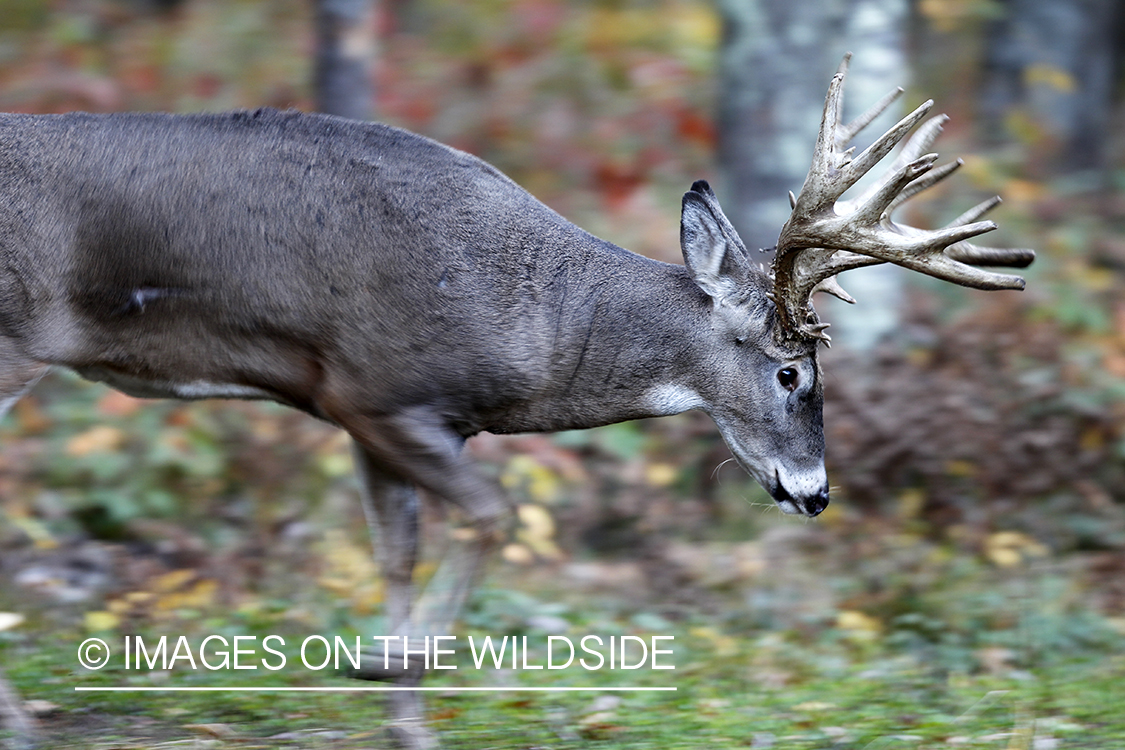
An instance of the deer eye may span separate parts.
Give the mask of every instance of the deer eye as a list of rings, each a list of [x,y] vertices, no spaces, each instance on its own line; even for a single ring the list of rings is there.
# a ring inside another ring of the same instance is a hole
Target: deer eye
[[[745,338],[741,337],[736,337],[734,340],[735,345],[740,347],[744,345],[745,343]]]
[[[777,375],[779,383],[788,391],[792,391],[796,388],[798,380],[798,373],[796,369],[787,367],[780,370]]]

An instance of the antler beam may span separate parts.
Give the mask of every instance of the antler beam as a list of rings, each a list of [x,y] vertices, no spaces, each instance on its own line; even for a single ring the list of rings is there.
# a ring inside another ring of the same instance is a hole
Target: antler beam
[[[941,114],[924,122],[878,182],[857,198],[841,201],[841,196],[877,164],[925,117],[934,103],[928,101],[909,114],[857,156],[845,145],[901,95],[902,88],[891,92],[847,126],[841,124],[844,85],[851,54],[846,55],[830,85],[812,163],[799,197],[789,196],[794,211],[782,229],[773,266],[774,298],[779,314],[779,336],[789,342],[830,340],[811,306],[811,295],[823,290],[849,302],[855,302],[834,280],[837,273],[886,261],[967,287],[989,290],[1024,288],[1024,280],[1017,276],[982,270],[977,265],[1025,267],[1035,259],[1033,250],[981,248],[966,241],[996,228],[994,222],[978,220],[1001,201],[998,197],[986,200],[939,230],[924,230],[892,222],[890,214],[907,200],[952,174],[963,163],[959,160],[936,168],[937,154],[927,153],[948,118]]]

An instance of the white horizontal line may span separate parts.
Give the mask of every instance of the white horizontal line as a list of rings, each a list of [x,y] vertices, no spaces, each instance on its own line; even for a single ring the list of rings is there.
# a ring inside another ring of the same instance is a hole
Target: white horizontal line
[[[385,692],[408,691],[461,692],[528,692],[633,691],[637,692],[676,691],[677,687],[632,687],[626,686],[604,687],[431,687],[409,686],[333,687],[146,687],[90,687],[76,686],[73,690],[84,692]]]

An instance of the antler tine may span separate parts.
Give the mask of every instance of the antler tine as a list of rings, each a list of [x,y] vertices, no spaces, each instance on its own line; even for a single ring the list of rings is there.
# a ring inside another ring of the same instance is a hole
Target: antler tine
[[[839,151],[836,135],[841,128],[843,105],[843,92],[851,54],[846,53],[830,83],[823,110],[821,123],[813,153],[812,164],[798,198],[790,201],[795,211],[801,211],[803,207],[811,205],[816,206],[839,197],[839,193],[831,196],[823,191],[832,187],[827,175],[834,173],[850,159],[850,151]]]
[[[1021,268],[1026,267],[1034,261],[1035,253],[1032,249],[1018,248],[989,248],[962,241],[946,248],[945,254],[957,261],[974,266],[999,266]],[[966,225],[976,221],[985,214],[1003,202],[999,195],[985,200],[962,214],[949,223],[946,227],[954,227]]]
[[[924,231],[919,233],[918,238],[912,243],[907,243],[903,249],[908,252],[923,253],[927,251],[940,252],[950,245],[997,229],[997,225],[993,221],[986,220],[958,226],[951,226],[932,231]],[[888,260],[894,260],[895,248],[887,247],[885,253],[878,253],[883,248],[873,248],[874,253],[870,252],[863,254],[875,254],[875,257],[883,257]],[[907,234],[903,230],[908,227],[893,225],[898,229],[900,235]]]
[[[997,195],[983,201],[977,205],[963,213],[955,219],[945,226],[960,226],[974,222],[996,206],[1002,203],[1002,199]]]
[[[830,127],[830,131],[833,136],[840,131],[843,113],[843,107],[842,103],[844,87],[849,70],[852,53],[847,51],[841,60],[829,89],[825,105],[825,116],[822,120],[822,133],[826,125]],[[829,105],[831,99],[832,106],[831,117],[827,117]],[[837,84],[836,89],[833,93],[833,84]],[[832,143],[834,149],[838,144]]]
[[[810,291],[810,296],[820,292],[828,293],[850,304],[855,304],[856,300],[841,287],[836,276],[830,276],[819,281]]]
[[[856,209],[854,218],[859,221],[874,222],[879,220],[898,193],[917,178],[931,170],[938,157],[938,154],[929,154],[903,166],[895,173],[884,179],[878,189],[866,196]]]
[[[842,146],[850,141],[880,115],[905,92],[903,88],[898,87],[888,93],[865,112],[845,126],[837,128],[837,145]]]
[[[914,196],[944,179],[961,167],[964,163],[960,158],[955,161],[945,164],[920,177],[905,188],[902,193],[893,200],[887,210],[889,214]]]
[[[964,240],[997,229],[992,221],[983,221],[929,231],[908,226],[892,224],[894,232],[884,235],[886,244],[876,254],[863,250],[859,251],[900,266],[961,285],[982,290],[1023,289],[1026,283],[1021,277],[975,268],[975,265],[1025,267],[1035,259],[1032,250],[982,248]]]
[[[843,86],[846,70],[833,76],[826,99],[820,128],[813,156],[813,166],[800,193],[805,194],[807,188],[812,187],[808,182],[818,175],[815,168],[819,167],[821,171],[833,170],[839,167],[839,163],[833,163],[839,155],[835,142],[835,133],[839,125],[842,109]]]
[[[810,249],[807,253],[809,257],[802,257],[794,268],[795,282],[794,295],[808,301],[817,292],[828,293],[846,302],[853,304],[857,301],[839,285],[836,277],[844,271],[867,266],[879,264],[885,261],[845,250]],[[823,341],[827,344],[832,339],[823,331],[828,326],[813,319],[806,318],[800,321],[797,327],[801,336],[810,339]]]
[[[908,141],[885,174],[859,197],[837,203],[844,204],[845,213],[847,206],[862,206],[868,204],[874,195],[881,191],[892,181],[896,179],[903,168],[922,157],[942,130],[942,126],[949,118],[943,114],[926,121],[917,132]],[[892,196],[893,200],[882,207],[889,213],[902,202],[898,196]],[[930,170],[922,170],[915,175],[915,183],[919,182],[922,175]]]
[[[841,287],[836,278],[839,274],[849,270],[880,264],[886,262],[880,259],[844,250],[832,251],[830,257],[815,270],[809,273],[807,278],[803,278],[800,284],[801,288],[807,288],[809,297],[818,292],[829,293],[850,304],[855,304],[856,300]]]
[[[1022,290],[1025,286],[1024,279],[1017,276],[984,270],[957,260],[943,252],[939,252],[922,255],[906,255],[891,262],[909,269],[966,287],[989,291],[1009,289]]]
[[[904,118],[866,149],[849,164],[844,177],[840,182],[842,189],[837,193],[837,197],[853,185],[877,163],[883,159],[894,147],[928,112],[933,105],[933,100],[928,100]]]
[[[819,323],[809,301],[812,294],[822,290],[854,303],[833,277],[846,270],[888,262],[961,285],[982,289],[1022,289],[1025,283],[1020,277],[979,269],[978,265],[1025,266],[1035,258],[1031,250],[982,248],[966,241],[996,228],[994,222],[979,219],[999,203],[999,198],[984,201],[941,229],[928,231],[894,223],[889,214],[906,200],[942,180],[962,165],[960,160],[935,168],[936,154],[927,153],[947,120],[943,114],[930,119],[910,138],[888,171],[858,199],[838,200],[842,194],[891,151],[926,115],[933,104],[929,100],[897,123],[853,160],[853,149],[843,150],[849,140],[900,96],[895,90],[846,127],[839,126],[844,83],[851,55],[845,56],[829,87],[812,165],[798,198],[789,197],[794,210],[780,233],[773,268],[778,321],[775,331],[781,344],[827,340],[823,324]]]
[[[907,142],[895,163],[899,165],[912,161],[928,151],[942,131],[944,125],[949,119],[948,115],[941,114],[928,119]]]
[[[1035,259],[1035,250],[1020,248],[993,248],[981,247],[968,242],[961,242],[953,245],[945,250],[945,254],[955,260],[973,266],[1000,266],[1018,268],[1028,267]]]

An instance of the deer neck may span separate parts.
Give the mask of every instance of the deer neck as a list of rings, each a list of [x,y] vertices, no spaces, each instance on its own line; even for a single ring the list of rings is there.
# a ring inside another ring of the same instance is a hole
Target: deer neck
[[[690,386],[690,373],[696,369],[691,346],[708,324],[709,302],[681,266],[658,262],[604,243],[596,252],[582,252],[554,279],[550,295],[554,318],[545,377],[538,382],[538,387],[486,429],[493,432],[550,431],[587,428],[634,419],[669,415],[704,405]]]

